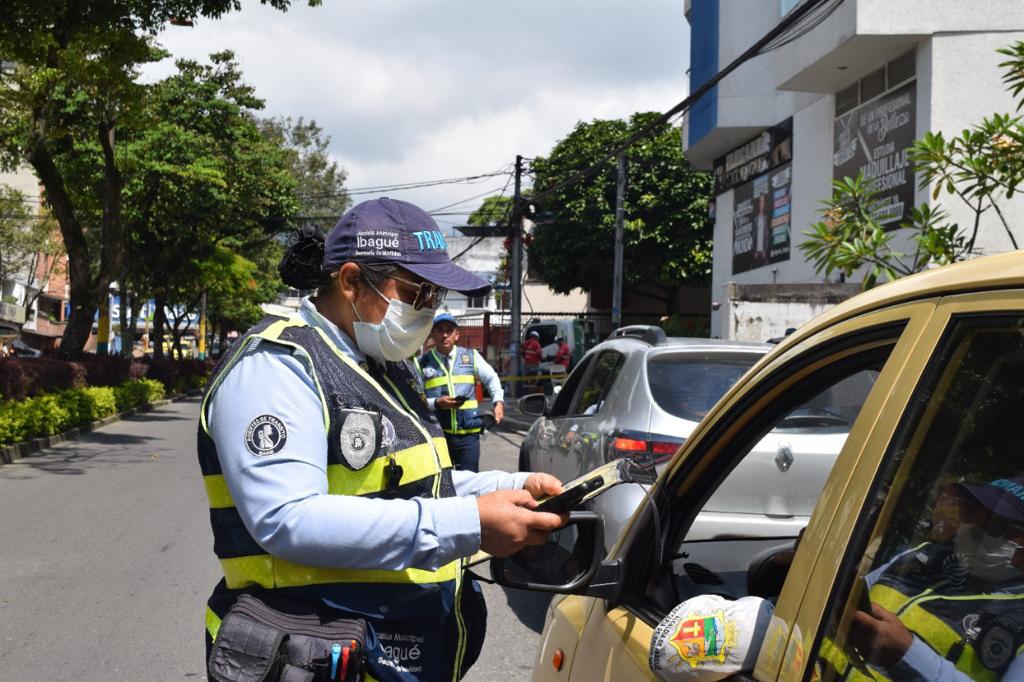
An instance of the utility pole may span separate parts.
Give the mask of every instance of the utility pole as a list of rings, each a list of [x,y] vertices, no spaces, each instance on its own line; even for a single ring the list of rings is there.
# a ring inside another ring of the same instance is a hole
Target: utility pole
[[[611,321],[613,330],[621,326],[622,320],[623,255],[624,203],[626,185],[627,165],[627,157],[624,149],[618,156],[615,226],[614,247],[614,263],[612,307]]]
[[[522,374],[522,361],[520,349],[521,314],[522,256],[521,246],[522,238],[522,207],[521,184],[523,164],[523,157],[517,154],[515,165],[513,202],[511,216],[511,249],[510,286],[511,292],[510,313],[510,350],[512,358],[512,374],[514,378],[510,383],[510,392],[513,398],[519,395],[519,378]]]

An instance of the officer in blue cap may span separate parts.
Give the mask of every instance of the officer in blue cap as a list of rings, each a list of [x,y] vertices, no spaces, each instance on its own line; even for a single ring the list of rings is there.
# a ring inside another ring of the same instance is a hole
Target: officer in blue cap
[[[476,350],[457,345],[460,337],[458,322],[449,312],[443,312],[434,318],[431,336],[435,346],[417,360],[417,365],[422,372],[428,404],[435,409],[456,469],[479,471],[480,448],[480,435],[483,425],[475,389],[478,380],[483,384],[492,400],[494,421],[499,424],[504,416],[503,390],[497,373]]]
[[[289,317],[269,316],[243,334],[225,355],[210,379],[202,404],[198,438],[199,459],[211,508],[214,548],[225,574],[207,603],[208,647],[240,594],[253,591],[333,609],[339,614],[364,620],[368,629],[365,663],[369,674],[376,680],[459,679],[474,661],[482,643],[486,613],[478,587],[461,577],[461,561],[481,550],[503,557],[544,539],[565,522],[565,516],[533,511],[537,498],[561,492],[561,482],[547,474],[454,471],[443,432],[425,398],[417,372],[408,361],[430,334],[435,312],[450,288],[471,295],[485,293],[489,284],[450,262],[444,236],[428,213],[406,202],[384,198],[360,203],[344,214],[327,237],[307,229],[283,259],[279,270],[286,285],[318,292],[302,301],[299,313]]]

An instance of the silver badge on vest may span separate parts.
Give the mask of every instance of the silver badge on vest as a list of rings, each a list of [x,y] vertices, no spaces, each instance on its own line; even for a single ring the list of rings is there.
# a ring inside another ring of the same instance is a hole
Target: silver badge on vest
[[[339,436],[339,442],[341,453],[349,467],[355,470],[363,469],[377,454],[386,455],[395,441],[395,428],[390,420],[378,412],[354,408],[345,408],[342,412],[343,421]]]

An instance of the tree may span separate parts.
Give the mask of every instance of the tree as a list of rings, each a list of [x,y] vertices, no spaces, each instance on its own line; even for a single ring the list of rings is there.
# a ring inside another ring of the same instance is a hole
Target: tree
[[[710,277],[712,228],[708,218],[708,202],[711,191],[710,175],[693,170],[683,157],[679,129],[660,123],[651,135],[629,146],[624,232],[624,287],[642,290],[664,302],[666,312],[672,312],[679,290],[686,285],[706,286]],[[529,250],[532,268],[554,290],[564,294],[578,287],[588,291],[609,286],[613,264],[617,166],[612,160],[595,175],[574,184],[559,188],[559,184],[587,167],[628,135],[658,123],[659,113],[638,113],[625,120],[597,120],[580,124],[545,157],[534,160],[534,194],[539,197],[539,218]]]
[[[141,117],[146,123],[135,137],[126,142],[126,219],[130,229],[129,267],[124,278],[135,297],[153,297],[156,304],[153,334],[155,359],[162,356],[166,309],[172,310],[171,328],[175,346],[179,348],[184,322],[195,313],[204,291],[230,297],[229,290],[211,286],[211,280],[226,272],[227,250],[244,260],[265,254],[296,211],[295,184],[289,164],[295,154],[264,134],[254,114],[264,106],[244,80],[231,52],[211,54],[210,64],[179,59],[177,73],[153,85],[147,92]],[[275,268],[268,267],[271,285],[280,288]]]
[[[896,232],[885,230],[877,218],[876,194],[861,176],[834,181],[832,197],[824,202],[823,220],[813,225],[806,241],[799,246],[813,263],[817,272],[827,277],[836,271],[848,278],[863,268],[867,271],[861,287],[869,289],[883,279],[891,280],[935,266],[972,258],[982,218],[987,213],[994,215],[1015,249],[1020,244],[1018,233],[1006,218],[1001,204],[1012,199],[1024,179],[1024,119],[1010,114],[994,114],[959,135],[948,138],[941,132],[926,134],[914,143],[910,155],[921,188],[931,188],[934,206],[923,204],[912,210],[910,218],[899,226],[908,230],[916,249],[912,255],[897,251],[892,245]],[[1024,40],[998,52],[1010,58],[999,65],[1006,71],[1003,80],[1012,96],[1018,97],[1017,112],[1024,108]],[[963,202],[973,216],[967,229],[950,220],[939,199],[944,196]]]
[[[47,284],[50,278],[60,266],[63,246],[56,232],[56,225],[49,216],[29,209],[22,193],[6,185],[0,185],[0,283],[19,276],[24,280],[25,286],[21,299],[9,301],[27,309],[31,308]]]
[[[0,73],[0,154],[7,169],[27,160],[45,188],[45,200],[58,224],[68,255],[71,312],[59,352],[67,358],[80,353],[90,334],[93,316],[111,281],[122,274],[125,233],[123,214],[124,170],[119,140],[134,127],[146,87],[137,82],[140,65],[162,57],[152,38],[169,20],[187,21],[200,15],[215,18],[241,5],[235,0],[100,0],[92,2],[70,2],[66,0],[7,0],[0,4],[0,54],[16,65]],[[260,0],[279,9],[287,9],[291,0]]]
[[[346,172],[336,161],[332,160],[328,152],[331,139],[314,120],[305,121],[301,116],[296,122],[289,117],[261,120],[263,133],[269,140],[287,151],[288,169],[297,186],[296,199],[299,205],[299,215],[304,222],[311,223],[327,233],[352,202],[345,189]]]
[[[467,219],[468,226],[489,227],[505,225],[509,224],[513,199],[503,195],[486,197],[481,204]]]

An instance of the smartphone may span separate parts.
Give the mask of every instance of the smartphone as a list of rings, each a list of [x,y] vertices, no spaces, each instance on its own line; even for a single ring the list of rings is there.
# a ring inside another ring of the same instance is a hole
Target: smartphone
[[[533,510],[554,513],[563,513],[571,511],[581,503],[586,495],[604,486],[604,479],[599,475],[584,481],[564,491],[558,495],[545,499]]]
[[[468,398],[464,396],[455,396],[457,397],[452,397],[452,399],[455,403],[460,405],[464,403],[468,400]]]
[[[873,615],[872,603],[870,599],[870,589],[865,578],[862,576],[857,578],[857,584],[860,591],[857,604],[857,609],[871,615]]]

